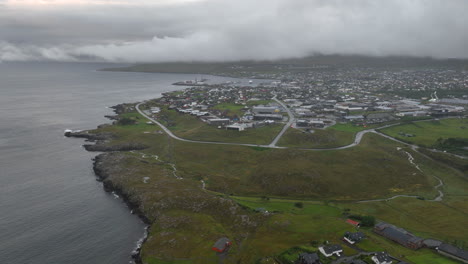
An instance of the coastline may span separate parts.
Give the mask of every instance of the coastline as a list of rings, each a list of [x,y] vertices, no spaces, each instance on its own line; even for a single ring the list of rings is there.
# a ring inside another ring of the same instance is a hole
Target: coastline
[[[265,196],[261,202],[246,198],[244,202],[241,197],[232,192],[228,195],[218,192],[207,191],[205,185],[204,171],[190,175],[186,173],[191,164],[183,164],[179,159],[177,165],[182,177],[172,175],[175,164],[173,156],[164,156],[164,150],[171,155],[178,152],[174,151],[174,147],[182,147],[192,161],[191,153],[199,155],[198,148],[189,144],[178,145],[173,142],[165,145],[169,137],[163,134],[161,129],[142,120],[135,111],[139,108],[129,103],[122,113],[126,119],[129,115],[136,121],[132,124],[116,121],[111,125],[101,125],[95,130],[66,132],[66,136],[83,138],[95,144],[84,144],[86,150],[104,152],[93,158],[93,169],[98,181],[103,182],[103,189],[107,192],[111,192],[121,197],[133,214],[137,214],[147,226],[145,233],[137,243],[137,247],[132,253],[133,262],[141,264],[168,259],[186,261],[194,259],[198,263],[214,263],[214,258],[219,256],[208,257],[211,242],[222,236],[231,238],[237,250],[229,254],[231,259],[246,260],[260,259],[265,260],[277,253],[272,251],[270,246],[264,247],[265,252],[255,253],[248,251],[248,246],[256,243],[269,235],[271,230],[291,231],[289,226],[302,223],[302,217],[298,223],[291,222],[299,219],[296,214],[302,215],[303,202],[291,202],[291,214],[285,218],[281,210],[271,210],[272,213],[260,213],[262,209],[258,204],[269,206],[269,198]],[[309,220],[335,223],[339,233],[349,228],[346,224],[338,206],[325,204],[307,204],[307,208],[316,206],[318,210],[335,210],[333,217],[311,214]],[[302,231],[297,243],[305,244],[310,242],[302,239]],[[360,208],[362,202],[346,206]],[[423,200],[413,199],[413,203],[422,204]],[[194,245],[198,246],[197,250],[190,251]],[[178,255],[180,247],[186,250]],[[287,153],[280,150],[274,153]],[[393,144],[387,147],[394,149]],[[275,239],[283,240],[281,236]],[[259,151],[255,149],[246,151]]]
[[[123,151],[140,150],[145,148],[145,146],[129,145],[123,145],[110,147],[102,144],[114,136],[111,134],[96,134],[88,133],[88,130],[76,130],[78,131],[65,130],[64,137],[84,138],[86,143],[82,145],[87,152],[103,152],[92,158],[93,166],[93,171],[96,177],[96,180],[102,183],[104,192],[112,193],[118,196],[127,206],[131,214],[135,215],[146,225],[143,236],[136,242],[136,246],[131,253],[131,256],[135,264],[143,264],[142,259],[140,254],[142,246],[148,238],[151,227],[151,222],[147,216],[140,210],[140,203],[132,200],[129,194],[125,192],[122,188],[117,186],[111,181],[106,181],[110,174],[102,164],[109,154],[116,151]],[[120,105],[111,107],[116,114]],[[110,124],[102,124],[96,128],[101,128]]]
[[[114,193],[119,196],[129,209],[131,214],[137,215],[142,222],[146,225],[144,234],[142,238],[137,241],[137,245],[133,251],[131,252],[131,256],[136,264],[143,264],[140,254],[142,245],[147,240],[151,226],[151,222],[148,218],[140,209],[140,204],[136,202],[132,202],[129,195],[110,181],[104,181],[108,176],[105,171],[101,168],[99,168],[99,162],[109,153],[102,153],[93,158],[93,170],[96,176],[96,180],[103,183],[103,191],[110,193]]]

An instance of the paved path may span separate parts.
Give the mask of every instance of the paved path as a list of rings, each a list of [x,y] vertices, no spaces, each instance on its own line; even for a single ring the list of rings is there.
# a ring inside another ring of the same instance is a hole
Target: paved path
[[[424,154],[418,151],[419,146],[407,143],[394,138],[380,132],[374,131],[372,132],[375,133],[386,138],[402,144],[406,145],[410,147],[416,152],[425,157],[431,160],[433,160],[431,158]],[[444,185],[443,181],[438,177],[434,175],[432,175],[439,183],[438,185],[434,186],[434,189],[438,191],[439,195],[433,199],[431,200],[426,200],[431,202],[438,201],[436,202],[442,201],[443,197],[444,197],[444,193],[440,190]],[[397,195],[391,197],[382,199],[366,200],[358,201],[358,203],[375,202],[382,201],[386,201],[401,197],[414,198],[419,198],[419,196],[405,195]],[[414,164],[414,159],[411,155],[410,153],[406,152],[409,157],[409,162],[416,166],[416,168],[422,172],[418,165]]]
[[[294,117],[288,108],[281,102],[275,98],[272,99],[276,101],[281,104],[285,108],[288,113],[289,117],[288,123],[284,126],[282,130],[276,137],[273,142],[268,145],[249,144],[243,143],[234,143],[222,142],[204,141],[192,140],[181,138],[172,133],[169,129],[162,124],[156,120],[147,115],[145,112],[140,109],[140,105],[144,103],[144,101],[136,105],[136,110],[142,115],[154,123],[161,127],[161,129],[174,139],[185,142],[193,143],[206,144],[229,145],[246,146],[259,147],[281,149],[286,149],[289,147],[284,147],[276,146],[277,143],[286,130],[289,128],[294,121]],[[370,132],[377,133],[374,129],[370,129],[361,131],[356,134],[354,142],[348,145],[339,147],[331,148],[293,148],[295,149],[317,151],[334,150],[338,150],[350,148],[356,146],[361,142],[363,135]],[[400,124],[398,123],[385,126],[377,128],[380,129],[392,126]],[[408,145],[407,143],[401,142],[404,144]]]
[[[295,121],[294,116],[289,108],[282,102],[276,98],[276,96],[272,98],[272,99],[281,105],[286,111],[289,117],[289,119],[288,121],[280,132],[275,138],[268,146],[271,147],[275,147],[279,140],[283,135],[289,127],[291,127],[294,121]]]
[[[174,139],[185,142],[196,143],[208,144],[229,145],[250,146],[258,147],[256,146],[265,147],[270,147],[267,145],[262,145],[250,144],[238,143],[218,142],[204,141],[190,140],[182,138],[179,137],[175,135],[166,127],[162,124],[156,120],[150,117],[139,108],[142,103],[143,105],[143,102],[136,105],[136,110],[142,115],[154,123],[161,127],[161,129]],[[273,147],[276,148],[282,148],[280,147]]]
[[[276,145],[279,140],[285,132],[292,124],[294,121],[294,117],[289,109],[280,101],[274,97],[273,99],[286,109],[289,116],[289,120],[282,130],[269,145],[263,145],[239,143],[218,142],[190,140],[178,137],[172,133],[169,129],[159,122],[149,116],[138,107],[145,102],[142,102],[136,105],[136,110],[142,115],[159,126],[171,137],[176,140],[192,143],[206,144],[227,145],[247,146],[282,149],[286,149],[289,147],[280,147]],[[415,152],[419,148],[418,146],[404,142],[379,132],[374,129],[368,129],[356,133],[354,142],[348,145],[340,147],[315,149],[311,148],[298,148],[301,150],[317,151],[334,150],[340,150],[354,147],[360,144],[363,136],[367,133],[375,133],[386,138],[411,147]],[[401,197],[419,198],[419,196],[403,195],[397,195],[392,197],[381,199],[357,201],[360,203],[369,202],[386,201]],[[444,184],[440,178],[434,176],[440,183],[434,188],[439,192],[439,196],[434,199],[428,201],[442,201],[444,194],[440,189]],[[381,129],[401,124],[400,123],[396,123],[376,128]],[[422,155],[427,156],[419,152]]]

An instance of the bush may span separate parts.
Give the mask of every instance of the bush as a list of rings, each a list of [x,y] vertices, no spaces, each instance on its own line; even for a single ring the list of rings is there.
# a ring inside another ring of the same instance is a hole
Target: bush
[[[297,202],[293,204],[295,205],[294,206],[298,208],[303,208],[303,203],[301,202]]]
[[[368,227],[373,227],[375,224],[375,217],[371,216],[363,216],[362,219],[361,226]]]
[[[352,219],[359,221],[360,221],[361,225],[361,226],[366,227],[373,227],[375,224],[375,217],[371,216],[353,215],[348,216]]]
[[[136,123],[136,121],[130,118],[126,117],[123,118],[118,121],[119,126],[120,125],[132,125]]]

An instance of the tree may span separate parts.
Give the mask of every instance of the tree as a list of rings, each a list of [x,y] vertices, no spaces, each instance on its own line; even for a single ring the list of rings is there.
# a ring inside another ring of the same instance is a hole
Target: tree
[[[120,125],[131,125],[135,124],[136,121],[130,118],[126,117],[123,118],[118,121],[119,126]]]
[[[293,204],[295,205],[295,207],[299,208],[303,208],[303,203],[301,202],[297,202]]]
[[[375,217],[371,216],[362,216],[361,225],[362,226],[369,227],[373,227],[375,224]]]

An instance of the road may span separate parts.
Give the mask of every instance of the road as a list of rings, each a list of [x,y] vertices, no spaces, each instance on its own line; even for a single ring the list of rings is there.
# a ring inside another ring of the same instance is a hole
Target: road
[[[289,117],[288,121],[280,132],[275,138],[268,146],[274,148],[272,147],[276,147],[276,145],[280,139],[289,127],[291,127],[295,119],[294,120],[294,116],[288,107],[282,102],[276,98],[276,96],[272,98],[272,99],[281,105],[286,111]]]
[[[179,137],[174,134],[166,127],[162,124],[156,120],[152,118],[145,113],[139,108],[141,104],[145,103],[143,102],[140,103],[136,105],[136,109],[139,113],[152,122],[158,125],[165,132],[171,137],[176,140],[192,143],[210,144],[225,145],[233,145],[244,146],[248,146],[259,147],[257,146],[264,147],[271,147],[268,145],[260,145],[252,144],[236,143],[220,142],[204,141],[190,140],[182,138]],[[273,147],[276,148],[283,148],[281,147]]]
[[[140,105],[144,103],[143,101],[135,106],[136,110],[142,115],[152,122],[156,124],[173,139],[185,142],[194,143],[205,144],[228,145],[259,147],[281,149],[287,149],[287,147],[280,147],[276,145],[279,140],[285,132],[292,124],[294,121],[294,117],[289,109],[280,101],[274,97],[273,99],[286,109],[289,116],[289,121],[283,128],[281,131],[269,145],[262,145],[239,143],[218,142],[189,140],[181,138],[173,134],[169,129],[159,122],[148,115],[140,109]],[[430,158],[416,150],[420,147],[404,142],[379,132],[374,129],[368,129],[356,133],[354,142],[348,145],[342,147],[313,149],[314,148],[304,148],[299,150],[319,151],[332,150],[340,150],[354,147],[360,144],[363,136],[367,133],[374,133],[404,145],[410,146],[413,150],[430,159]],[[357,201],[359,203],[383,201],[390,200],[401,197],[419,198],[418,196],[404,195],[397,195],[392,197],[381,199]],[[444,184],[440,178],[434,176],[439,182],[438,186],[433,187],[439,192],[439,196],[432,200],[427,201],[441,201],[445,194],[440,189]],[[376,128],[381,129],[401,124],[400,123],[396,123]]]
[[[138,103],[135,108],[139,113],[152,122],[158,125],[165,132],[171,137],[176,140],[192,143],[206,144],[227,145],[248,146],[255,147],[259,147],[281,149],[286,149],[289,147],[281,147],[276,145],[279,140],[283,135],[287,129],[291,126],[294,121],[294,117],[289,109],[280,101],[275,98],[272,98],[283,106],[286,110],[289,116],[289,122],[285,125],[281,131],[269,145],[248,144],[244,143],[212,142],[214,141],[202,141],[192,140],[181,138],[172,133],[169,129],[162,124],[156,120],[147,115],[145,112],[140,109],[140,105],[145,102]],[[367,133],[377,133],[406,145],[410,145],[380,133],[376,132],[375,129],[369,129],[361,131],[356,134],[354,142],[348,145],[339,147],[331,148],[300,148],[300,150],[320,151],[331,150],[338,150],[350,148],[359,145],[361,141],[363,136]],[[397,124],[393,124],[376,128],[379,129],[385,128],[391,126],[397,125],[400,123],[395,123]]]

